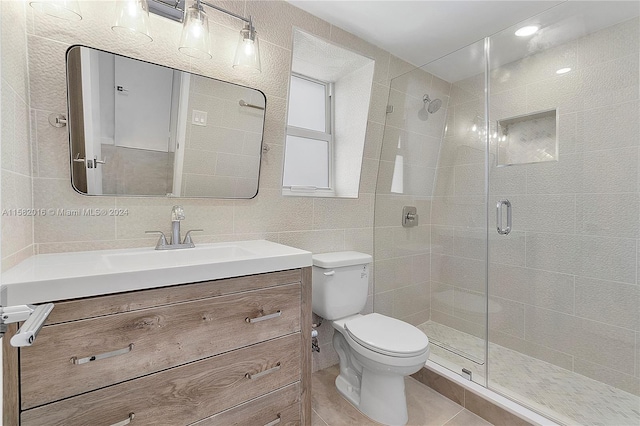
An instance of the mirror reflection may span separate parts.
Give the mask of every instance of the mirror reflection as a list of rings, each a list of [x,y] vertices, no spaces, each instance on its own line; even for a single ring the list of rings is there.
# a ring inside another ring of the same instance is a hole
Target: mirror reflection
[[[67,53],[67,65],[72,182],[74,189],[82,194],[103,195],[238,198],[251,198],[257,195],[266,100],[264,94],[257,90],[82,46],[72,46]]]

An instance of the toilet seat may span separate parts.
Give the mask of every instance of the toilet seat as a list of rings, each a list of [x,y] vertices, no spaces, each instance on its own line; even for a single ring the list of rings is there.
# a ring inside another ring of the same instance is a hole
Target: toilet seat
[[[413,357],[425,353],[428,349],[428,339],[426,335],[417,328],[403,321],[375,313],[361,316],[348,320],[344,324],[344,328],[352,339],[358,344],[370,350],[387,356],[405,358]]]

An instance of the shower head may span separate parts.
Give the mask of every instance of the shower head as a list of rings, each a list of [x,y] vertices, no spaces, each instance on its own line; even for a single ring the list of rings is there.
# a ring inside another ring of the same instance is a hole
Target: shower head
[[[438,111],[440,108],[442,104],[442,101],[439,99],[434,99],[434,100],[430,102],[427,109],[428,109],[428,112],[432,114]]]
[[[425,105],[426,108],[430,114],[437,112],[440,108],[442,104],[442,100],[438,99],[431,100],[428,94],[423,95],[423,101]]]
[[[431,100],[428,94],[423,95],[423,107],[419,110],[418,114],[418,118],[423,121],[427,121],[429,117],[429,114],[433,114],[439,110],[442,104],[442,100],[438,99]]]

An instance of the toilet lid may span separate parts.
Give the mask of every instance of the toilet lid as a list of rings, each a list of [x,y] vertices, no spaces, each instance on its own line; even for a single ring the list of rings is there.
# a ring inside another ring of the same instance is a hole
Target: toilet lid
[[[428,338],[421,330],[403,321],[375,313],[357,317],[346,322],[344,326],[350,336],[358,343],[373,351],[387,355],[399,357],[408,357],[418,355],[423,353],[427,350],[428,344]]]

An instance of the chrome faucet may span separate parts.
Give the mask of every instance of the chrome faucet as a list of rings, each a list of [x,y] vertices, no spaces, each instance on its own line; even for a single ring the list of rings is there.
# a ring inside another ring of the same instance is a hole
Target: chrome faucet
[[[179,244],[181,240],[180,235],[180,221],[184,220],[185,216],[183,207],[178,205],[174,205],[172,209],[171,215],[172,227],[172,233],[171,238],[170,245]]]
[[[182,206],[176,205],[172,209],[171,215],[172,229],[171,238],[169,243],[167,243],[167,239],[162,231],[145,231],[148,233],[161,234],[155,248],[157,250],[167,250],[189,248],[195,247],[190,234],[192,232],[204,231],[201,229],[195,229],[187,231],[183,241],[181,243],[180,228],[180,222],[185,219],[184,210]]]

